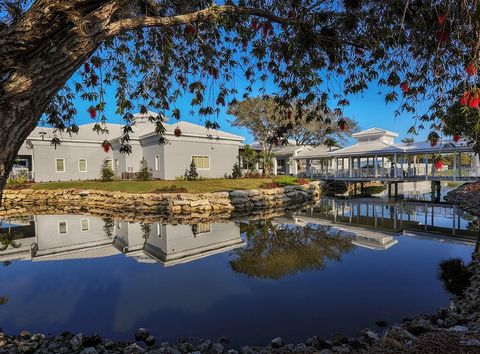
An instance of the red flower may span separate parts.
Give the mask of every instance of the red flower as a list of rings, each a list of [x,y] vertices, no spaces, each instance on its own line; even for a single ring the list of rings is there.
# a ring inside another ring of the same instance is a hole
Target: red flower
[[[407,83],[406,82],[402,82],[400,85],[400,87],[403,93],[408,93],[409,91],[409,87]]]
[[[104,152],[108,153],[110,151],[111,145],[106,139],[102,144],[102,149],[103,147]]]
[[[196,34],[196,30],[194,26],[191,25],[187,25],[185,28],[185,30],[186,34],[192,36]]]
[[[440,160],[440,161],[435,162],[435,167],[437,170],[441,170],[443,167],[443,161]]]
[[[176,127],[174,131],[174,135],[177,137],[180,137],[182,133],[181,129],[178,127]]]
[[[477,69],[474,63],[470,63],[466,68],[466,70],[469,76],[473,76],[476,75],[477,71]]]
[[[96,116],[96,110],[92,105],[90,108],[89,106],[88,113],[89,111],[90,118],[94,119]]]
[[[468,106],[471,108],[478,109],[480,104],[480,98],[478,94],[474,94],[476,95],[471,96],[468,102]]]
[[[85,73],[89,73],[90,71],[90,65],[87,63],[84,64],[84,69]]]
[[[454,134],[453,139],[453,140],[456,144],[461,138],[461,135],[457,133],[458,134]]]
[[[346,125],[342,123],[340,125],[339,123],[339,128],[341,131],[345,131],[346,127]]]
[[[438,15],[437,19],[439,24],[441,25],[445,24],[446,20],[446,15],[444,14],[440,15]]]
[[[461,106],[466,106],[469,101],[470,97],[470,93],[468,92],[464,92],[464,93],[460,99],[459,103],[460,103]]]

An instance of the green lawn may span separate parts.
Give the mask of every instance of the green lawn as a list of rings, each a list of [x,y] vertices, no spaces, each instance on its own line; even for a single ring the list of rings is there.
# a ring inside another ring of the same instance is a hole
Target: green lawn
[[[260,188],[263,184],[272,182],[272,178],[262,179],[245,179],[222,179],[198,181],[157,180],[151,181],[138,181],[122,180],[110,182],[92,181],[71,181],[55,182],[35,183],[30,186],[33,189],[44,189],[46,190],[75,188],[80,189],[90,189],[110,191],[118,191],[136,193],[160,192],[172,187],[181,188],[188,192],[195,193],[224,191],[254,189]],[[293,177],[285,176],[273,178],[276,182],[282,185],[287,185],[296,184],[297,179]]]

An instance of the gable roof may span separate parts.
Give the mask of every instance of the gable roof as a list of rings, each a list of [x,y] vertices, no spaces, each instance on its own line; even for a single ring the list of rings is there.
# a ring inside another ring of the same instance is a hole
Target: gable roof
[[[394,137],[398,137],[400,135],[399,134],[388,130],[374,127],[359,132],[357,133],[352,134],[352,137],[356,138],[360,137],[376,135],[381,135]]]
[[[87,124],[79,125],[79,130],[77,134],[72,133],[71,135],[66,132],[61,132],[54,128],[46,127],[36,127],[27,138],[27,140],[32,140],[39,141],[43,140],[48,141],[52,139],[56,135],[63,141],[82,141],[101,142],[115,138],[121,135],[122,129],[122,124],[107,123],[106,127],[108,130],[108,134],[100,134],[94,131],[93,128],[96,123],[89,123]]]

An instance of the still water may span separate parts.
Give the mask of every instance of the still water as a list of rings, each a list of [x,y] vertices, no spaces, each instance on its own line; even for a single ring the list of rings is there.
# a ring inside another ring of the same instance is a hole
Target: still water
[[[95,333],[115,339],[132,340],[135,329],[147,326],[159,341],[175,341],[178,336],[215,339],[221,336],[228,336],[234,345],[264,345],[277,335],[290,342],[299,342],[313,335],[330,336],[336,333],[355,335],[364,327],[375,328],[375,321],[382,320],[392,323],[405,316],[436,311],[438,307],[447,306],[452,295],[445,289],[439,274],[439,262],[457,257],[468,263],[475,248],[478,231],[478,220],[448,205],[425,202],[391,202],[385,199],[368,198],[347,200],[323,199],[318,205],[287,215],[266,220],[239,219],[207,222],[193,225],[165,225],[160,222],[145,224],[80,215],[40,215],[2,220],[2,242],[0,276],[0,327],[9,334],[26,329],[32,332],[57,333],[67,330],[72,332]]]

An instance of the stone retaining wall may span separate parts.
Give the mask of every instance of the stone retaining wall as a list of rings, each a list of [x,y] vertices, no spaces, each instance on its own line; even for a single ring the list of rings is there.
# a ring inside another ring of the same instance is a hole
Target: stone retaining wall
[[[448,192],[445,199],[448,203],[455,204],[464,210],[476,216],[480,216],[480,181],[475,183],[468,183],[463,185],[452,191]]]
[[[321,182],[314,181],[304,185],[289,186],[282,188],[246,190],[237,190],[229,192],[201,193],[132,193],[91,190],[68,189],[62,190],[35,190],[31,189],[11,190],[5,190],[2,202],[2,206],[7,209],[17,209],[21,207],[28,209],[36,207],[42,207],[42,209],[61,209],[72,212],[77,211],[90,212],[94,209],[96,215],[99,211],[115,213],[119,211],[137,213],[152,213],[164,215],[200,213],[199,214],[212,214],[238,211],[245,211],[276,208],[317,201],[321,193]]]

